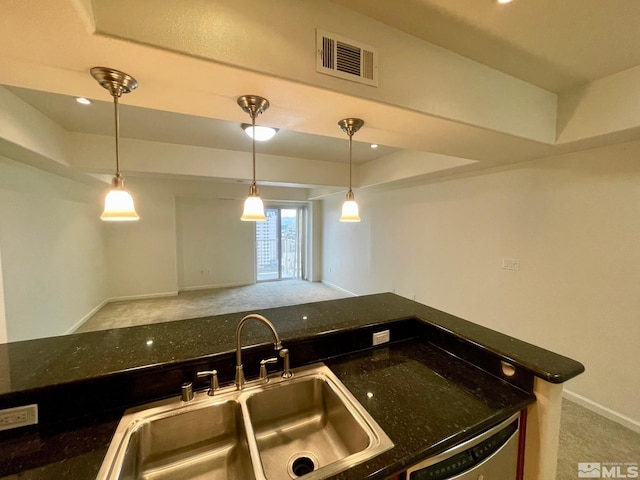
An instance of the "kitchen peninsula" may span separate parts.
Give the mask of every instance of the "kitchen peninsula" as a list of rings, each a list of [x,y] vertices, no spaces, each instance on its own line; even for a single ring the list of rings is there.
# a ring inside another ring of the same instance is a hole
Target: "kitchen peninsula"
[[[390,450],[331,479],[384,479],[404,471],[409,466],[461,442],[520,411],[528,411],[525,463],[525,479],[543,479],[554,467],[562,383],[581,373],[585,367],[573,360],[388,292],[358,297],[269,309],[257,312],[267,317],[277,328],[284,346],[290,350],[292,367],[324,361],[379,424],[396,445]],[[233,381],[235,358],[234,332],[243,313],[223,315],[0,345],[0,409],[38,404],[39,425],[0,432],[0,479],[25,473],[31,478],[88,479],[96,476],[122,413],[127,407],[179,395],[181,383],[195,379],[195,371],[216,368],[223,386]],[[257,378],[260,359],[272,349],[268,332],[258,325],[247,326],[243,334],[245,372],[248,379]],[[372,334],[389,329],[391,342],[372,347]],[[206,378],[195,388],[206,389]]]

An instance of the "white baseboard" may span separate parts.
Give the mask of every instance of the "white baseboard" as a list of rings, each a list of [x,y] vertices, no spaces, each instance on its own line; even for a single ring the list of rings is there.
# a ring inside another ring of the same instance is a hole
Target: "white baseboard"
[[[341,287],[331,283],[323,280],[321,283],[341,291],[345,293],[355,297],[358,296],[358,295]]]
[[[240,287],[250,285],[254,283],[248,283],[238,283],[220,284],[206,285],[196,286],[184,287],[180,288],[180,291],[193,291],[211,289],[227,288]]]
[[[71,327],[64,332],[64,335],[72,334],[96,313],[107,304],[112,302],[121,301],[143,299],[155,298],[172,296],[176,296],[179,292],[167,292],[151,294],[138,295],[119,297],[113,297],[104,299],[101,303],[96,306]]]
[[[566,389],[563,392],[563,396],[567,399],[576,403],[596,413],[638,433],[640,433],[640,422],[610,409],[581,395]]]
[[[108,303],[109,303],[109,299],[105,299],[99,304],[91,310],[83,317],[71,327],[64,332],[64,335],[72,334],[90,318],[98,311]]]
[[[107,303],[115,302],[120,301],[139,300],[143,299],[158,298],[164,297],[177,296],[179,291],[173,291],[171,292],[164,292],[149,294],[136,295],[117,297],[112,297],[107,299]]]

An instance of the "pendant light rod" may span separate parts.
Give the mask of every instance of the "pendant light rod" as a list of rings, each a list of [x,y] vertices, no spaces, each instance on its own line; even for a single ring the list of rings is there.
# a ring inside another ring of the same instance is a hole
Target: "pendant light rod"
[[[255,136],[253,136],[252,139],[252,148],[253,170],[253,183],[255,186],[256,180],[256,143]],[[256,114],[252,112],[251,116],[252,122],[252,127],[255,132],[255,122]]]
[[[353,133],[349,133],[349,193],[352,193],[352,139]]]
[[[349,137],[349,191],[348,195],[353,197],[352,188],[352,138],[355,133],[364,125],[364,121],[362,119],[354,118],[348,118],[339,121],[338,125]]]
[[[249,114],[252,121],[252,127],[255,132],[255,121],[258,115],[265,112],[270,106],[268,100],[262,97],[254,95],[245,95],[238,98],[237,101],[238,105],[242,108],[242,110]],[[256,182],[256,175],[255,134],[252,138],[253,178],[251,190],[252,194],[257,189]]]
[[[120,95],[113,95],[114,106],[115,128],[115,142],[116,164],[116,178],[120,179],[121,177],[120,173],[119,156],[119,108],[118,110],[119,104],[118,99]]]
[[[129,93],[138,87],[138,83],[135,78],[123,72],[106,67],[94,67],[89,71],[96,81],[104,88],[108,90],[114,101],[115,144],[116,150],[116,174],[112,181],[113,188],[121,188],[125,185],[120,172],[119,155],[119,103],[118,99],[124,94]]]

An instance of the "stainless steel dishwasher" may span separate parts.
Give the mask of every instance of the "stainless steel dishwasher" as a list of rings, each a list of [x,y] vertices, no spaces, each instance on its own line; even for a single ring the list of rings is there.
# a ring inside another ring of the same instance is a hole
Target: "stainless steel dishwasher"
[[[423,461],[409,468],[406,473],[407,480],[516,480],[517,476],[519,428],[519,413],[511,417],[477,436],[438,455]]]

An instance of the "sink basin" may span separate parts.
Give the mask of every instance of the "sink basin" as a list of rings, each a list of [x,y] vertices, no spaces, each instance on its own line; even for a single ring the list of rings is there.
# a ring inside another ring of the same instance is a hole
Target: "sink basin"
[[[250,420],[249,439],[253,435],[265,477],[269,480],[296,478],[305,474],[305,479],[320,478],[344,469],[358,462],[358,457],[363,454],[368,458],[369,448],[374,448],[379,439],[360,416],[362,412],[354,411],[355,405],[348,399],[342,396],[340,391],[327,375],[318,372],[314,375],[299,378],[253,394],[246,399],[246,407]]]
[[[200,391],[191,402],[171,399],[127,411],[120,422],[98,475],[101,480],[128,480],[133,479],[156,480],[205,479],[279,480],[294,479],[304,476],[304,480],[314,480],[324,478],[367,460],[392,447],[392,442],[334,374],[323,363],[293,370],[294,378],[282,379],[277,373],[271,376],[268,383],[248,382],[243,391],[236,391],[234,386],[223,388],[211,397]]]
[[[215,403],[208,402],[204,399],[184,407],[174,401],[168,404],[126,414],[121,421],[109,451],[116,445],[113,461],[107,471],[105,462],[98,478],[129,480],[139,479],[150,480],[213,479],[254,479],[251,462],[240,405],[236,399],[220,397]]]

